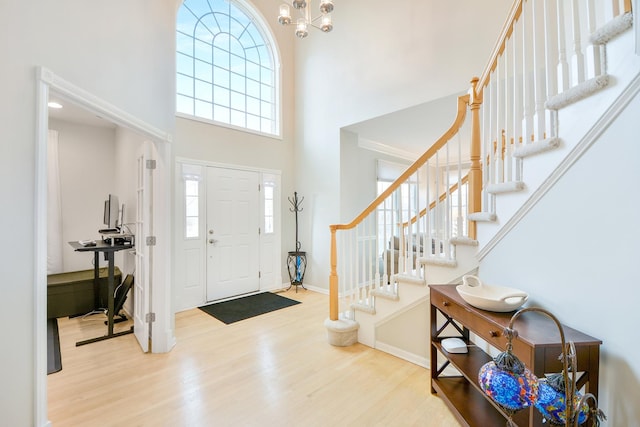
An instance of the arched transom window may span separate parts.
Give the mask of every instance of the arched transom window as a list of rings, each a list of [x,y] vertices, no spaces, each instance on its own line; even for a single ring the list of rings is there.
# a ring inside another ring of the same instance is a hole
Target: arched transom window
[[[177,113],[266,134],[279,135],[277,83],[278,77],[273,45],[263,24],[247,5],[236,0],[185,0],[179,9],[177,21]]]

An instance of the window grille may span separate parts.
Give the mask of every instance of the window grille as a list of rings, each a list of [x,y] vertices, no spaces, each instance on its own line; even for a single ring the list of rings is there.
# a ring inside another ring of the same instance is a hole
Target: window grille
[[[178,11],[176,42],[177,53],[176,64],[176,113],[256,132],[274,135],[279,135],[278,78],[274,54],[275,48],[270,41],[266,27],[252,10],[239,1],[231,0],[185,0]]]

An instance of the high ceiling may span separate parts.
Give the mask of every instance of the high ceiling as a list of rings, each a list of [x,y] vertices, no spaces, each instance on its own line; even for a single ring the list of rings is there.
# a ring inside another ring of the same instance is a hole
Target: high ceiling
[[[348,126],[344,129],[358,134],[360,142],[370,146],[375,146],[381,151],[385,151],[404,157],[409,160],[414,160],[418,157],[441,136],[451,125],[456,117],[457,107],[457,97],[463,94],[456,94],[429,102],[391,113]]]

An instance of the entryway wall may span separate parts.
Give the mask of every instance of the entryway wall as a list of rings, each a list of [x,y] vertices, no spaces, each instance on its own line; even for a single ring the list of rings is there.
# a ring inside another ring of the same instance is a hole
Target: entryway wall
[[[266,291],[283,288],[281,260],[281,171],[256,168],[238,165],[224,164],[180,158],[175,163],[175,177],[174,248],[175,260],[174,301],[176,312],[193,308],[207,303],[207,267],[206,258],[207,254],[206,205],[206,172],[207,168],[220,168],[259,173],[259,180],[261,187],[259,208],[260,226],[259,260],[260,268],[260,280],[259,291]],[[197,214],[198,218],[197,233],[188,235],[187,230],[186,207],[187,201],[186,184],[188,180],[197,182],[198,191]],[[273,229],[268,232],[265,227],[265,187],[273,187]]]

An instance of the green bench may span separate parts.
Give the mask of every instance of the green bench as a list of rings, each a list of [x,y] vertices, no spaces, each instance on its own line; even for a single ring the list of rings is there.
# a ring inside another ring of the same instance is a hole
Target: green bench
[[[94,310],[95,301],[94,290],[94,269],[48,275],[47,282],[47,318],[54,318],[86,314]],[[108,269],[104,267],[99,269],[99,304],[98,308],[107,308],[108,276]],[[122,274],[118,267],[114,268],[114,286],[117,287],[121,282],[122,278]]]

